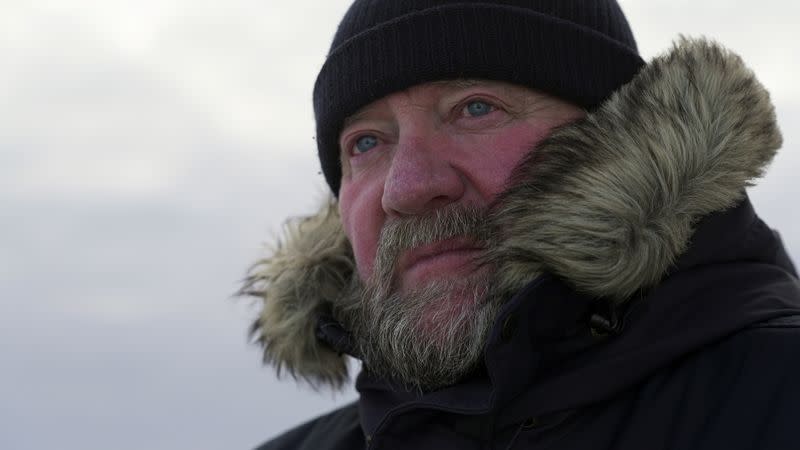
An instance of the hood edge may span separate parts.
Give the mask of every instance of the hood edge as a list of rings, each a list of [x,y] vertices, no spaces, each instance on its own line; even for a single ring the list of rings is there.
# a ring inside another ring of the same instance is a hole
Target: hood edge
[[[545,271],[554,273],[579,291],[621,303],[639,290],[655,285],[685,252],[697,222],[705,215],[730,208],[744,197],[744,189],[763,173],[782,141],[768,93],[738,56],[705,39],[692,41],[681,37],[669,52],[651,61],[636,77],[585,118],[557,130],[527,157],[515,172],[492,217],[496,239],[488,256],[502,275],[497,288],[513,294]],[[320,315],[328,314],[355,272],[352,251],[344,234],[335,200],[331,195],[316,214],[288,221],[276,246],[250,269],[240,294],[258,298],[264,305],[252,328],[252,338],[264,348],[264,362],[316,388],[328,386],[339,390],[348,378],[346,357],[317,339],[315,328]]]

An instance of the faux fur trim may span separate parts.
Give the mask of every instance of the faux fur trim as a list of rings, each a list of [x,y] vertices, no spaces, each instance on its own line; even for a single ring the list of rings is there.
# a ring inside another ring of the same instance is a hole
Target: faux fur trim
[[[339,389],[347,379],[347,363],[345,357],[318,341],[316,337],[317,318],[322,314],[330,314],[331,305],[336,301],[354,273],[354,260],[350,246],[344,234],[335,201],[331,199],[325,203],[315,215],[291,220],[285,224],[283,236],[271,250],[271,254],[252,266],[239,294],[257,297],[263,301],[263,308],[251,328],[251,335],[263,348],[263,359],[265,363],[273,365],[280,376],[284,369],[294,377],[305,380],[313,387],[329,385]]]
[[[679,256],[685,252],[696,223],[707,214],[729,208],[743,198],[745,187],[762,174],[782,142],[769,95],[739,57],[706,40],[691,41],[681,38],[670,52],[653,60],[635,78],[584,119],[557,130],[525,159],[513,176],[492,217],[496,238],[488,257],[499,269],[499,288],[508,293],[515,292],[545,271],[554,273],[585,293],[623,302],[638,290],[658,284]],[[284,237],[270,256],[254,265],[242,293],[263,298],[264,307],[252,330],[264,349],[264,360],[316,385],[340,386],[347,376],[346,360],[316,339],[315,330],[318,313],[328,311],[354,272],[352,252],[342,230],[333,199],[315,215],[288,223]]]
[[[727,209],[743,198],[744,188],[760,177],[782,142],[768,93],[738,56],[707,40],[690,41],[682,38],[667,55],[655,59],[593,114],[555,133],[523,162],[502,198],[494,221],[500,237],[490,256],[503,276],[501,289],[513,292],[529,282],[533,274],[547,270],[571,282],[580,291],[622,302],[639,289],[655,285],[686,249],[698,219],[712,212]]]

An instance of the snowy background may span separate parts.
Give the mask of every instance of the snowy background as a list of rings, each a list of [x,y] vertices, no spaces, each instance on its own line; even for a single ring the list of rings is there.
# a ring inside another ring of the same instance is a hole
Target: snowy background
[[[277,381],[272,370],[261,366],[258,348],[247,343],[246,330],[257,308],[248,301],[231,298],[247,268],[287,216],[310,212],[326,188],[315,155],[311,88],[337,24],[350,0],[215,0],[0,0],[0,448],[14,450],[53,448],[88,450],[247,449],[304,419],[353,399],[355,394],[314,393],[290,380]],[[774,227],[780,229],[797,262],[800,255],[798,198],[800,163],[800,64],[796,48],[800,40],[800,3],[784,1],[736,2],[729,0],[623,0],[624,5],[646,60],[668,48],[678,33],[712,36],[741,54],[773,94],[786,144],[764,181],[751,192],[758,211]]]

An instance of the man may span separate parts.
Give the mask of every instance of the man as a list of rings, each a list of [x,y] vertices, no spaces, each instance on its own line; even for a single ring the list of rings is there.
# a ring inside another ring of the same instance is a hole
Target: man
[[[581,449],[797,449],[794,427],[800,412],[800,281],[777,235],[755,215],[744,189],[763,172],[782,142],[768,94],[736,56],[709,42],[681,40],[669,53],[645,65],[624,16],[614,0],[397,1],[357,0],[344,17],[314,88],[320,164],[335,198],[316,215],[293,222],[274,254],[255,265],[242,292],[264,298],[264,308],[253,329],[269,363],[315,385],[341,386],[347,380],[347,355],[363,361],[356,383],[359,402],[308,422],[263,445],[263,449]]]

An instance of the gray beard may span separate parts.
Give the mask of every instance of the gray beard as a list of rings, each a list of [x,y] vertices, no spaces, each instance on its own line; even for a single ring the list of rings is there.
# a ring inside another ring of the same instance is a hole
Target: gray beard
[[[454,384],[479,366],[488,336],[503,300],[492,289],[494,274],[492,268],[475,261],[480,270],[454,280],[437,280],[403,293],[398,292],[395,268],[397,258],[403,250],[450,238],[468,236],[483,244],[487,244],[486,212],[468,207],[453,205],[430,216],[398,219],[387,224],[382,231],[377,252],[374,273],[365,284],[355,275],[336,315],[353,335],[357,352],[367,370],[378,377],[400,383],[407,388],[428,391]]]

